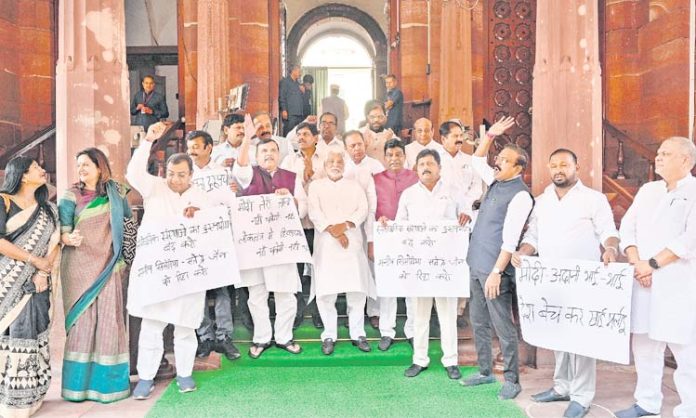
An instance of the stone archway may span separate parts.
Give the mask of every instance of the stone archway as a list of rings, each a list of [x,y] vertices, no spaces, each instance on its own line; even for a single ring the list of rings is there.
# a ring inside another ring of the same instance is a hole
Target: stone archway
[[[374,54],[375,69],[377,76],[388,73],[387,61],[388,57],[388,48],[386,36],[375,19],[363,11],[355,7],[343,4],[331,3],[316,7],[303,15],[293,26],[287,38],[287,63],[295,63],[299,62],[300,55],[298,50],[300,46],[300,42],[304,34],[314,25],[323,20],[331,18],[338,17],[350,20],[361,26],[369,35],[374,45]],[[385,88],[383,83],[376,82],[376,88],[377,98],[382,98],[385,94]]]

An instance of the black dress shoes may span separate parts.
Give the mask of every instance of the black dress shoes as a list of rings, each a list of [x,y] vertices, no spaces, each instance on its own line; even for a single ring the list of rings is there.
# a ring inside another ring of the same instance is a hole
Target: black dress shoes
[[[366,337],[362,336],[364,337],[359,337],[359,339],[357,340],[352,340],[352,344],[358,348],[360,350],[364,352],[369,352],[371,351],[371,347],[367,341]]]
[[[416,364],[412,364],[410,367],[405,370],[404,375],[405,377],[409,377],[410,378],[415,377],[423,371],[427,369],[427,367],[423,367]]]

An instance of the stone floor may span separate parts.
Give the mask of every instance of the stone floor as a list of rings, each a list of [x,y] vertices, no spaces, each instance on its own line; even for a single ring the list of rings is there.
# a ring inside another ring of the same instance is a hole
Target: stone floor
[[[63,313],[62,306],[58,306],[55,313],[51,338],[51,350],[53,377],[52,383],[42,408],[34,417],[67,418],[118,418],[127,417],[131,418],[144,417],[166,388],[168,381],[158,382],[152,397],[145,401],[136,401],[131,398],[112,404],[101,404],[94,402],[75,403],[63,401],[60,396],[60,388],[62,353],[64,341]],[[635,373],[632,367],[600,362],[598,366],[597,381],[597,395],[588,417],[613,417],[611,411],[630,406],[633,402],[632,394],[635,384]],[[543,404],[536,404],[529,399],[532,394],[545,390],[551,385],[553,370],[553,354],[546,350],[538,350],[538,369],[526,368],[521,369],[521,381],[523,391],[516,400],[517,404],[524,409],[529,417],[561,417],[567,403]],[[663,390],[665,396],[662,417],[672,417],[672,410],[679,400],[673,382],[673,369],[666,368]],[[472,340],[464,340],[460,345],[460,364],[475,364],[475,352]]]

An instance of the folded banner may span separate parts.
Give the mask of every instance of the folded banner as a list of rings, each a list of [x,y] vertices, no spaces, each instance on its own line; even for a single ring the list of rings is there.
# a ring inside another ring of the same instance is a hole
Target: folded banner
[[[139,228],[137,241],[136,254],[130,273],[128,293],[128,306],[143,306],[177,298],[184,295],[235,284],[240,281],[239,269],[232,236],[229,209],[223,206],[219,206],[197,211],[193,218],[178,217],[173,219],[163,219],[157,225],[144,225]]]
[[[377,295],[381,297],[469,297],[469,269],[466,259],[468,247],[469,228],[460,226],[454,221],[424,223],[420,222],[391,222],[385,227],[375,222],[374,229],[374,264],[376,280]]]
[[[293,196],[285,195],[266,194],[252,196],[238,197],[232,208],[232,218],[234,222],[234,239],[241,270],[291,263],[311,263],[312,260]]]
[[[625,364],[629,364],[629,345],[633,280],[633,267],[625,263],[611,263],[606,267],[600,262],[570,259],[553,259],[534,257],[522,257],[522,264],[516,271],[518,305],[523,338],[528,343],[543,348],[573,353],[589,357]]]

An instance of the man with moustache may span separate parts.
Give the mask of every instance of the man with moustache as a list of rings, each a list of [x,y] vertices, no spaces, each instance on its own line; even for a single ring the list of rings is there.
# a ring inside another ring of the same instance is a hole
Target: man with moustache
[[[635,269],[635,280],[633,286],[631,327],[632,337],[632,350],[637,376],[634,405],[614,414],[619,418],[626,418],[657,415],[661,410],[665,347],[669,347],[677,362],[674,380],[681,402],[673,411],[674,417],[696,417],[696,310],[694,306],[696,291],[696,179],[690,174],[696,164],[696,147],[690,139],[682,137],[671,137],[662,142],[655,158],[655,171],[663,179],[647,183],[640,188],[631,206],[623,217],[620,228],[621,245],[628,259]]]
[[[434,130],[433,132],[432,122],[426,118],[419,118],[414,124],[413,132],[415,141],[405,146],[407,168],[414,169],[417,155],[424,149],[431,149],[436,151],[441,154],[444,152],[442,145],[434,141],[433,138]]]
[[[462,385],[469,386],[493,383],[492,366],[491,327],[495,328],[502,350],[504,361],[504,383],[498,394],[499,399],[503,400],[515,398],[521,390],[519,373],[518,334],[512,318],[512,300],[515,289],[514,270],[510,264],[511,256],[516,250],[524,226],[533,206],[533,199],[521,176],[527,164],[528,156],[522,148],[512,143],[507,144],[496,157],[494,169],[487,165],[487,155],[494,138],[503,133],[514,124],[514,118],[508,117],[494,124],[482,140],[472,159],[473,167],[489,186],[489,190],[483,198],[472,234],[467,259],[470,269],[470,318],[472,323],[478,360],[479,372],[463,381]]]
[[[306,192],[312,182],[325,177],[323,165],[323,157],[318,153],[317,140],[317,133],[315,125],[302,121],[295,129],[299,147],[299,151],[286,157],[281,164],[281,168],[294,172],[298,178],[302,178],[302,185]],[[324,328],[314,301],[307,304],[302,293],[297,293],[297,300],[298,306],[294,324],[294,328],[299,327],[304,317],[304,312],[308,307],[312,317],[313,325],[317,328]],[[314,229],[309,217],[305,216],[301,221],[310,251],[313,254]],[[303,264],[298,264],[304,290],[308,291],[311,284],[308,267]]]
[[[445,182],[440,176],[440,156],[435,150],[425,149],[417,155],[416,166],[419,182],[406,189],[401,196],[396,214],[396,221],[429,222],[447,220],[456,220],[462,226],[470,221],[470,209],[459,197],[461,195],[453,184]],[[443,355],[441,361],[450,379],[460,379],[461,375],[458,365],[456,315],[457,297],[414,297],[411,302],[414,314],[413,364],[403,373],[407,378],[415,377],[428,367],[429,363],[428,349],[431,313],[434,300],[440,328],[441,344]],[[386,225],[386,217],[382,217],[381,222]]]
[[[551,153],[548,166],[552,182],[536,200],[528,226],[519,249],[512,256],[513,267],[520,267],[520,256],[537,254],[541,257],[560,259],[575,259],[598,261],[600,257],[600,244],[605,248],[601,258],[605,264],[616,261],[618,254],[618,236],[609,202],[604,194],[587,187],[577,177],[578,164],[576,154],[568,149],[560,148]],[[554,387],[532,396],[535,402],[571,401],[562,416],[568,418],[579,418],[585,416],[588,412],[595,393],[596,379],[596,359],[570,353],[555,351],[556,365],[554,375]]]
[[[366,255],[364,250],[362,233],[359,229],[368,215],[367,198],[362,188],[355,180],[343,178],[344,162],[343,151],[339,149],[329,149],[323,166],[328,177],[312,182],[309,188],[309,216],[315,228],[314,263],[314,287],[316,294],[318,309],[325,327],[322,333],[322,352],[326,355],[332,355],[337,338],[337,313],[335,303],[339,293],[345,293],[350,334],[353,345],[363,352],[370,352],[371,348],[366,339],[363,312],[367,297],[373,295],[374,289]]]
[[[249,356],[256,360],[270,345],[275,330],[275,346],[294,354],[299,354],[302,350],[301,346],[293,341],[293,324],[297,310],[296,293],[302,290],[296,264],[290,263],[240,271],[241,283],[239,287],[247,287],[249,292],[248,306],[255,326]],[[261,138],[256,147],[256,158],[258,165],[252,167],[247,157],[251,141],[246,135],[241,146],[239,158],[233,168],[233,173],[243,188],[243,196],[267,194],[290,195],[294,196],[300,219],[306,215],[306,196],[300,176],[292,172],[278,167],[280,154],[277,142],[270,138]],[[269,291],[274,293],[276,312],[275,327],[272,328],[268,303]]]
[[[372,100],[367,103],[365,107],[365,116],[367,123],[360,131],[363,135],[367,155],[377,160],[384,166],[386,166],[384,159],[384,144],[391,139],[399,139],[391,129],[385,129],[385,125],[387,120],[384,104],[380,101]]]
[[[128,304],[129,315],[142,318],[138,347],[137,365],[139,380],[133,392],[134,399],[148,399],[154,388],[154,378],[160,365],[163,353],[163,343],[162,334],[166,326],[170,323],[174,325],[174,349],[179,391],[183,393],[197,390],[192,375],[197,346],[196,331],[202,321],[205,297],[205,291],[185,295],[166,301],[139,306]],[[193,217],[197,210],[210,207],[211,203],[204,192],[196,187],[192,187],[193,162],[189,156],[182,153],[174,154],[167,160],[165,180],[148,173],[146,167],[153,141],[161,137],[166,128],[165,123],[159,122],[150,126],[145,139],[135,151],[127,168],[126,179],[143,197],[145,210],[141,225],[161,224],[162,220],[182,216]]]
[[[147,133],[149,126],[161,120],[169,117],[169,113],[165,97],[161,94],[155,91],[155,81],[154,77],[150,75],[145,75],[141,81],[142,89],[133,96],[130,107],[130,112],[134,117],[134,125],[141,125]]]
[[[372,241],[373,229],[377,200],[373,175],[384,171],[384,167],[381,163],[365,154],[365,143],[362,134],[358,131],[350,131],[345,134],[346,147],[349,157],[345,163],[344,177],[348,179],[352,179],[357,181],[367,196],[368,202],[368,216],[366,221],[361,228],[363,232],[363,242],[367,244]],[[380,313],[379,298],[374,297],[367,300],[366,308],[370,324],[374,329],[379,329],[379,317]],[[365,251],[369,249],[366,246]]]
[[[458,185],[460,190],[471,204],[480,199],[483,193],[483,182],[478,174],[473,170],[471,162],[472,157],[461,150],[465,138],[463,127],[457,120],[451,120],[441,124],[439,130],[440,135],[442,142],[442,146],[439,151],[442,163],[442,167],[441,174],[444,179]],[[457,321],[458,327],[463,328],[467,325],[465,314],[465,310],[468,298],[460,298],[458,305],[458,317]]]
[[[395,219],[400,198],[404,190],[418,182],[418,175],[413,171],[404,167],[406,160],[404,145],[401,141],[392,139],[385,144],[385,157],[387,164],[387,170],[374,175],[374,180],[377,198],[375,217],[381,223]],[[381,336],[378,347],[380,351],[387,351],[391,346],[396,335],[395,331],[397,310],[397,298],[381,297],[379,301],[379,330]],[[414,332],[413,327],[413,311],[411,298],[405,298],[407,317],[404,327],[404,333],[406,337],[412,344]],[[374,262],[374,244],[371,239],[368,243],[368,258]]]
[[[253,115],[252,120],[255,133],[255,137],[249,148],[253,150],[252,154],[256,155],[255,149],[254,149],[261,140],[271,139],[278,143],[280,163],[287,155],[295,153],[292,144],[284,137],[273,135],[273,127],[270,114],[265,111],[259,111]],[[253,166],[253,160],[250,160]]]
[[[330,146],[336,146],[342,149],[345,149],[345,145],[340,136],[338,135],[337,126],[338,121],[337,116],[329,112],[324,112],[319,119],[319,129],[320,137],[317,144],[317,149],[320,154],[325,155]]]
[[[208,307],[204,305],[203,314],[203,321],[197,331],[199,343],[196,355],[201,358],[206,357],[213,351],[223,354],[229,360],[236,360],[241,356],[239,351],[232,341],[233,326],[232,303],[228,286],[207,291],[207,298],[213,298],[215,305],[215,321],[211,320]],[[188,155],[192,158],[194,175],[222,168],[212,160],[211,155],[213,148],[213,139],[207,132],[194,130],[188,133],[186,137]],[[231,204],[232,202],[227,201],[220,203]],[[217,199],[210,196],[211,202]]]
[[[245,116],[241,114],[228,114],[223,121],[222,127],[224,140],[214,147],[211,156],[212,160],[217,164],[221,166],[231,168],[238,158],[240,149],[245,133]],[[253,165],[255,165],[255,150],[250,148],[249,153],[249,158]]]

